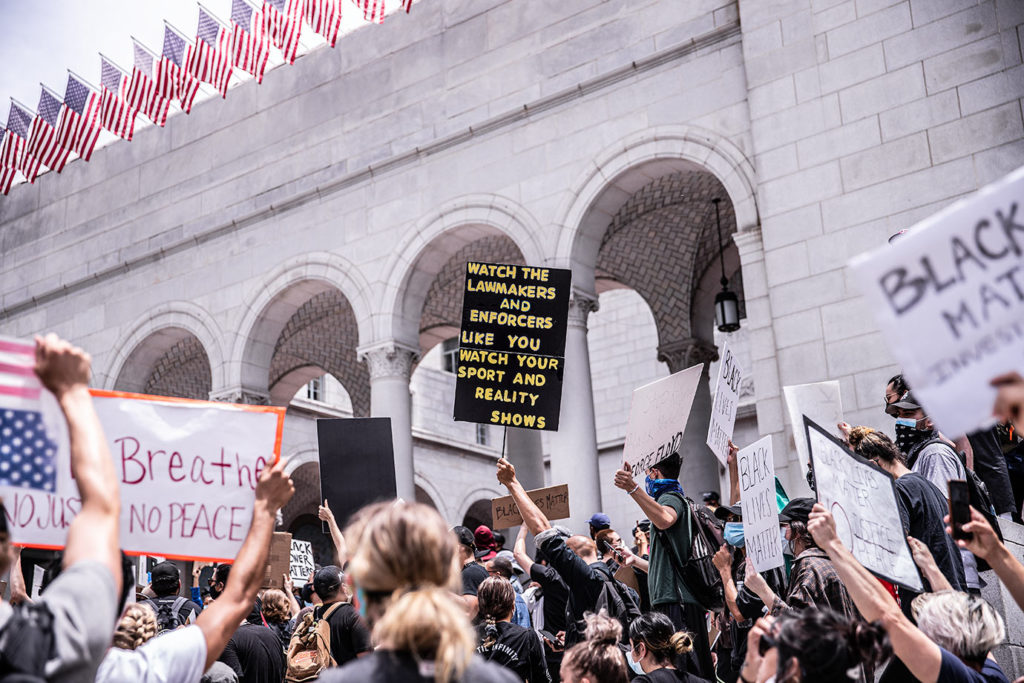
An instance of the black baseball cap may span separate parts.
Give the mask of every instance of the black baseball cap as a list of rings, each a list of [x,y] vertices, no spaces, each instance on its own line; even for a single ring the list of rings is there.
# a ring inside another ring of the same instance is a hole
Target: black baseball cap
[[[475,538],[473,531],[466,527],[460,525],[452,528],[452,531],[455,535],[459,544],[465,546],[475,553],[476,551]]]
[[[799,522],[807,522],[811,511],[816,502],[815,498],[806,497],[802,498],[794,498],[787,504],[779,514],[779,520],[784,523],[796,521]]]
[[[908,390],[898,400],[886,405],[885,412],[890,415],[896,415],[896,409],[915,410],[921,408],[920,404],[913,395],[912,391]]]
[[[177,586],[180,580],[180,574],[176,565],[169,561],[165,561],[157,564],[151,569],[151,582],[152,586],[155,591],[174,590]]]
[[[341,586],[342,578],[342,570],[337,566],[333,565],[329,565],[317,571],[314,576],[313,583],[313,589],[320,598],[324,600],[334,595]]]
[[[725,521],[730,514],[734,515],[738,518],[742,518],[742,509],[740,504],[729,506],[720,506],[715,509],[714,514],[720,520]]]

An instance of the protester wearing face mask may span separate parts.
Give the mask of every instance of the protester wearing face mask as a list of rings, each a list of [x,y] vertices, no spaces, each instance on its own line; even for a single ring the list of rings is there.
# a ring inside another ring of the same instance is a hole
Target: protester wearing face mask
[[[679,656],[687,653],[692,647],[692,636],[688,633],[675,630],[670,620],[662,614],[649,611],[633,621],[629,628],[629,640],[631,648],[627,655],[627,661],[632,671],[638,675],[633,679],[634,683],[699,683],[706,680],[676,669],[672,662]]]
[[[967,474],[965,465],[949,441],[939,433],[901,376],[897,374],[886,387],[886,413],[896,418],[896,443],[906,457],[906,465],[911,471],[919,474],[936,486],[944,496],[948,496],[948,482],[952,479],[965,479]],[[980,594],[980,583],[976,559],[968,550],[961,550],[961,556],[968,590]]]

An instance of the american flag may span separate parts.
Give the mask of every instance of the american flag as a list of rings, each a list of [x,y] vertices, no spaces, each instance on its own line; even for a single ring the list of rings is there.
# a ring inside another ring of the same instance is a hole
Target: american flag
[[[232,18],[233,26],[231,42],[232,65],[254,75],[258,83],[262,82],[270,51],[261,11],[257,11],[245,0],[232,0]]]
[[[42,386],[34,372],[34,346],[23,341],[0,337],[0,485],[35,489],[53,493],[56,488],[56,467],[57,445],[45,429],[41,402]]]
[[[95,147],[97,139],[101,130],[100,121],[101,100],[100,96],[73,74],[69,74],[64,100],[65,105],[58,124],[58,141],[65,148],[78,154],[83,160],[88,161]]]
[[[156,81],[157,93],[165,99],[178,99],[185,113],[189,113],[199,88],[199,81],[185,71],[183,67],[184,63],[186,40],[169,26],[165,24],[165,30],[162,56],[157,67],[157,77]]]
[[[0,126],[0,194],[4,195],[8,194],[17,173],[16,168],[12,165],[6,165],[2,163],[2,157],[6,154],[7,138],[9,137],[14,138],[13,134],[9,135],[5,129]]]
[[[325,37],[331,46],[335,46],[340,28],[342,18],[340,0],[305,0],[305,18],[313,31]]]
[[[134,66],[126,97],[126,101],[129,106],[145,114],[154,123],[159,126],[165,126],[170,101],[158,95],[156,91],[156,84],[153,77],[154,56],[143,46],[133,38]]]
[[[363,10],[364,18],[368,21],[373,22],[378,24],[382,24],[384,20],[385,10],[385,0],[354,0],[356,4]]]
[[[232,71],[231,58],[231,35],[220,23],[201,7],[199,13],[196,44],[185,47],[185,71],[200,81],[210,83],[220,91],[225,99]]]
[[[304,12],[304,0],[265,0],[262,9],[265,31],[274,45],[281,49],[284,59],[290,63],[294,63],[299,43]]]
[[[12,99],[7,124],[8,134],[5,141],[5,147],[3,151],[3,163],[8,166],[12,160],[16,168],[31,182],[37,177],[41,161],[26,153],[26,147],[33,116],[27,109],[19,105]]]
[[[133,135],[136,112],[123,99],[127,91],[128,79],[127,75],[101,55],[101,122],[104,128],[124,139],[131,140]]]
[[[59,144],[59,139],[57,126],[63,105],[60,99],[54,95],[44,86],[41,91],[37,114],[31,125],[28,143],[26,148],[27,153],[38,159],[49,168],[59,173],[63,170],[69,156],[70,152]]]

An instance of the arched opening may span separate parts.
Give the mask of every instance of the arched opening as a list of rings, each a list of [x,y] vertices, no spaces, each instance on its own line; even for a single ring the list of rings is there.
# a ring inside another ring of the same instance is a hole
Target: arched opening
[[[415,485],[415,502],[429,506],[438,511],[438,508],[431,496],[419,485]]]
[[[322,523],[315,514],[303,514],[294,519],[287,529],[294,539],[310,542],[313,551],[314,563],[319,566],[324,566],[335,564],[333,543],[329,534],[323,534],[322,529]]]
[[[130,352],[113,385],[116,390],[203,400],[208,399],[212,386],[212,376],[209,358],[200,340],[192,333],[182,328],[166,327],[151,333]]]
[[[476,501],[469,507],[464,516],[461,524],[472,531],[481,525],[491,526],[492,522],[491,507],[491,501],[486,499]]]

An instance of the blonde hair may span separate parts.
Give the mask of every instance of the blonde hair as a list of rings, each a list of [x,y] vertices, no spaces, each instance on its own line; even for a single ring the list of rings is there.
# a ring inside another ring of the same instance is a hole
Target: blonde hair
[[[925,593],[915,598],[912,603],[912,613],[921,631],[937,644],[969,663],[983,663],[990,651],[1005,640],[1006,633],[1003,619],[990,604],[981,597],[956,591],[947,590],[934,593]]]
[[[276,589],[266,590],[262,597],[262,613],[268,623],[279,624],[287,622],[291,617],[291,611],[289,601],[284,592]]]
[[[603,608],[599,614],[587,613],[584,617],[586,624],[584,635],[585,640],[575,645],[565,653],[562,666],[573,673],[574,678],[586,677],[605,683],[626,683],[628,678],[622,653],[618,646],[622,633],[622,627],[619,621],[608,616]]]
[[[140,603],[133,603],[126,607],[115,629],[113,637],[113,646],[124,650],[135,650],[156,635],[158,631],[156,615],[152,608],[148,605]]]
[[[373,638],[389,649],[411,653],[416,661],[433,660],[435,682],[448,683],[461,679],[470,664],[476,645],[476,640],[463,607],[453,593],[459,573],[456,540],[436,511],[422,504],[402,502],[385,502],[368,506],[358,513],[344,533],[352,549],[349,572],[360,589],[373,625]]]

